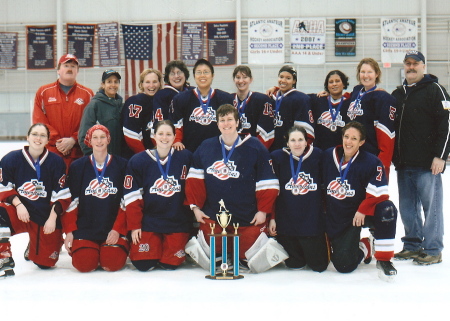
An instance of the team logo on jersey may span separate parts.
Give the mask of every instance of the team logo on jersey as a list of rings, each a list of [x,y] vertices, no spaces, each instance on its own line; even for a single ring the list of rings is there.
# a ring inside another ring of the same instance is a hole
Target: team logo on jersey
[[[17,190],[19,194],[20,195],[34,201],[35,200],[36,200],[40,197],[46,198],[47,196],[47,192],[45,191],[45,187],[42,182],[41,182],[36,179],[32,179],[30,182],[26,182],[20,187]]]
[[[103,199],[107,198],[110,194],[117,194],[118,190],[109,179],[110,178],[103,178],[100,184],[99,183],[97,179],[93,179],[89,184],[89,185],[85,190],[85,195],[91,195],[98,198]]]
[[[339,200],[345,199],[347,197],[352,197],[355,195],[355,191],[351,189],[351,187],[347,180],[346,180],[342,183],[339,177],[337,179],[330,182],[327,188],[327,195],[329,195]]]
[[[247,118],[245,114],[242,114],[240,118],[241,128],[239,131],[239,132],[243,132],[241,131],[245,129],[249,129],[251,128],[251,124],[249,123]]]
[[[210,122],[216,122],[216,112],[212,107],[208,107],[207,110],[206,114],[204,113],[202,108],[200,107],[196,107],[193,111],[189,119],[191,121],[193,121],[201,125],[208,125],[212,123]]]
[[[287,190],[291,190],[292,194],[295,195],[302,195],[306,194],[310,191],[316,191],[317,189],[317,184],[313,182],[313,180],[310,176],[309,174],[304,174],[306,173],[302,172],[298,174],[298,176],[296,184],[293,183],[293,179],[291,178],[287,184],[286,182],[285,189]]]
[[[75,103],[81,106],[84,105],[85,102],[84,101],[82,98],[77,98],[79,99],[76,99],[74,103]]]
[[[213,163],[210,167],[207,168],[207,174],[211,174],[215,177],[221,180],[226,180],[229,178],[239,178],[240,174],[237,170],[236,172],[236,166],[233,161],[229,161],[225,164],[223,160],[219,161],[217,161]]]
[[[181,185],[177,182],[179,181],[173,177],[175,176],[168,176],[166,181],[163,177],[162,177],[156,180],[152,187],[150,189],[150,193],[159,195],[160,196],[169,197],[173,196],[176,192],[181,192]]]
[[[324,111],[326,112],[323,112],[317,121],[318,124],[322,124],[325,127],[329,129],[334,128],[333,126],[342,127],[344,127],[346,122],[342,121],[342,117],[339,113],[336,117],[335,122],[333,122],[331,113],[328,111]]]
[[[275,127],[282,127],[283,123],[282,119],[281,121],[281,115],[279,113],[275,113],[277,114],[274,114],[274,120],[273,118],[274,126]]]
[[[49,258],[54,260],[58,260],[59,256],[59,252],[55,251],[49,256]]]
[[[184,250],[180,250],[178,251],[173,255],[176,256],[177,258],[181,258],[185,256],[185,252]]]
[[[360,101],[356,104],[354,100],[352,103],[351,101],[349,108],[347,112],[347,116],[351,119],[349,120],[353,120],[358,116],[362,116],[364,113],[361,107]]]
[[[149,252],[150,248],[150,245],[147,243],[140,243],[139,246],[138,252],[142,253],[143,252]]]

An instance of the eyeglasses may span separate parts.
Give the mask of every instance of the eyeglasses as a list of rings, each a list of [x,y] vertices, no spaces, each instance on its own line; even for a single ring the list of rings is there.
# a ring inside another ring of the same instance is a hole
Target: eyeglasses
[[[203,75],[207,75],[206,76],[211,74],[211,71],[197,71],[196,70],[195,75],[200,76],[203,74]]]
[[[170,76],[172,77],[175,76],[179,77],[183,75],[184,73],[181,71],[177,71],[179,72],[170,72],[169,75]]]

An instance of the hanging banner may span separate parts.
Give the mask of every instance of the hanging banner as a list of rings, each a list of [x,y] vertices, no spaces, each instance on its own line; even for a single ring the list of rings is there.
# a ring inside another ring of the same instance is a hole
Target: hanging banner
[[[335,56],[356,56],[356,19],[335,19]]]
[[[220,65],[224,66],[236,64],[236,50],[235,46],[236,40],[236,21],[226,21],[224,22],[207,22],[207,33],[208,45],[207,49],[208,55],[208,60],[214,65]]]
[[[284,19],[248,19],[248,64],[283,64],[285,60],[284,55]]]
[[[299,18],[290,18],[291,53],[290,55],[292,63],[303,64],[321,64],[325,63],[326,18],[307,18],[303,19]]]
[[[410,50],[418,50],[418,32],[417,28],[418,22],[418,18],[381,18],[381,57],[382,63],[402,63],[406,52]]]
[[[202,22],[183,22],[181,28],[181,43],[182,41],[181,50],[181,54],[183,62],[188,66],[194,66],[197,60],[204,57],[204,30],[205,24]]]
[[[72,54],[76,56],[79,62],[80,67],[94,67],[93,55],[94,47],[95,25],[73,24],[67,24],[67,48],[66,52]]]
[[[28,26],[26,28],[27,59],[27,69],[51,69],[55,68],[55,26],[53,25],[51,26],[42,27]]]
[[[17,69],[17,53],[18,33],[14,32],[0,32],[0,69]]]
[[[113,22],[111,23],[105,23],[97,24],[98,31],[99,53],[99,65],[102,67],[120,66],[120,47],[119,36],[118,23]]]

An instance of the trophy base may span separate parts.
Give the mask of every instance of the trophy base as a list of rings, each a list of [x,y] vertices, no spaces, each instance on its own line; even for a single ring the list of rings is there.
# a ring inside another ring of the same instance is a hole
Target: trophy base
[[[219,273],[219,274],[215,276],[207,275],[204,277],[208,279],[223,280],[229,280],[242,279],[245,277],[242,275],[235,276],[231,273],[230,273],[222,274],[224,273]]]

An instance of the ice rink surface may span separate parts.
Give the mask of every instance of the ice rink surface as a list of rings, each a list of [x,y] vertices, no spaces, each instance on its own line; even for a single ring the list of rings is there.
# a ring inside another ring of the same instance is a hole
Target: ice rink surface
[[[188,261],[175,271],[156,270],[148,272],[138,272],[129,262],[123,270],[111,273],[100,270],[85,274],[79,273],[72,267],[70,257],[64,249],[55,268],[44,271],[22,258],[28,241],[28,235],[22,234],[11,237],[13,256],[16,263],[15,277],[0,280],[0,320],[86,320],[120,320],[131,319],[152,320],[277,320],[281,318],[288,320],[408,320],[450,320],[450,257],[446,256],[448,249],[443,250],[443,262],[430,266],[418,266],[409,261],[393,261],[399,273],[393,283],[387,283],[378,278],[374,260],[369,265],[361,264],[356,271],[349,274],[338,274],[331,263],[324,273],[317,273],[310,270],[292,271],[280,265],[262,274],[244,274],[244,280],[209,280],[204,278],[208,272]],[[390,195],[394,203],[398,204],[396,173],[392,167],[390,179]],[[20,148],[24,143],[12,142],[0,142],[0,157],[11,150]],[[400,251],[402,247],[403,226],[399,217],[397,226],[396,251]],[[450,199],[445,197],[444,211],[446,231],[449,227]],[[450,176],[448,168],[444,176],[444,195],[450,196]],[[448,235],[443,242],[449,247]]]

